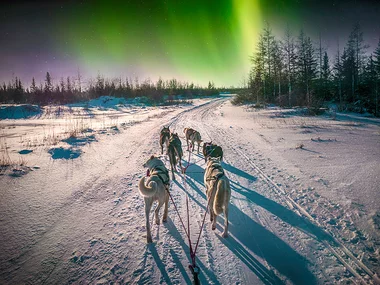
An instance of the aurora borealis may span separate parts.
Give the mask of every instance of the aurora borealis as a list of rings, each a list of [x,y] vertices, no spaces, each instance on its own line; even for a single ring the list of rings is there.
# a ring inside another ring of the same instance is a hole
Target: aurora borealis
[[[281,34],[288,23],[296,35],[301,26],[311,33],[321,31],[324,36],[324,43],[334,49],[337,34],[342,33],[342,44],[354,20],[362,20],[367,41],[376,43],[380,34],[380,23],[376,13],[380,14],[379,5],[374,1],[345,1],[249,0],[175,1],[177,0],[155,1],[134,1],[57,1],[53,3],[46,1],[22,1],[2,3],[0,11],[2,19],[0,30],[0,82],[11,79],[15,74],[29,83],[34,75],[37,81],[41,81],[48,70],[56,81],[62,76],[76,76],[78,69],[84,78],[94,77],[99,73],[109,77],[135,77],[156,79],[160,76],[166,79],[173,78],[205,84],[210,80],[219,86],[239,85],[243,76],[247,74],[250,66],[249,56],[253,53],[257,39],[265,21],[269,21],[275,33]]]
[[[245,1],[224,2],[224,6],[217,1],[189,1],[177,6],[178,1],[173,0],[164,2],[152,2],[132,5],[129,1],[119,5],[116,10],[114,5],[99,5],[83,8],[71,24],[68,33],[68,46],[78,57],[78,61],[89,70],[100,70],[106,73],[117,75],[125,70],[129,70],[144,77],[160,75],[167,78],[174,77],[184,80],[204,81],[210,78],[220,83],[225,82],[232,83],[230,77],[237,77],[243,62],[248,60],[249,47],[254,44],[255,38],[248,35],[255,35],[260,27],[260,16],[257,2]],[[253,17],[245,17],[248,10]],[[84,19],[83,14],[90,15]],[[245,52],[238,52],[241,48]],[[211,76],[214,72],[217,76]],[[79,31],[75,27],[80,27]]]

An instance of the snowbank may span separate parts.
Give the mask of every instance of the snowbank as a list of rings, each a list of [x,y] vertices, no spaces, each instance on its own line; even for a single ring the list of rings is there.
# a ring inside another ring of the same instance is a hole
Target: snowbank
[[[41,108],[37,105],[26,104],[22,105],[1,105],[0,108],[0,119],[25,119],[33,117],[41,114],[42,112]]]

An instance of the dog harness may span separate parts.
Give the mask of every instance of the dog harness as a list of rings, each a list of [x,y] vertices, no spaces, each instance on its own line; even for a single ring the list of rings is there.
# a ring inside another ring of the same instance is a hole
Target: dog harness
[[[204,153],[205,157],[222,157],[223,155],[223,151],[221,147],[215,144],[209,144],[205,146],[204,149],[205,152]]]
[[[213,163],[211,166],[212,169],[211,174],[212,174],[211,176],[206,178],[206,181],[210,181],[215,180],[215,181],[219,179],[225,175],[224,172],[224,170],[221,165],[217,163]]]
[[[183,155],[181,141],[176,137],[172,137],[169,141],[169,146],[171,145],[176,148],[181,156]]]
[[[173,136],[169,141],[169,143],[174,145],[175,146],[181,146],[181,142],[177,137]]]
[[[170,183],[169,173],[165,166],[157,166],[150,171],[150,175],[155,175],[161,180],[164,185],[169,185]]]
[[[210,156],[214,151],[216,149],[217,145],[210,144],[212,145],[207,145],[205,148],[206,156]]]

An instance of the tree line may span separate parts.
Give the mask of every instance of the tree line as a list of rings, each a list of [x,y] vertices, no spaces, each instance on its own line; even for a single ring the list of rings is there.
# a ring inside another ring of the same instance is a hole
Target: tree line
[[[281,39],[276,39],[268,23],[260,34],[256,49],[251,59],[252,66],[249,74],[248,85],[249,92],[242,93],[235,99],[235,103],[254,102],[258,104],[275,103],[284,106],[304,106],[317,109],[326,101],[335,102],[340,110],[361,112],[365,110],[379,117],[380,53],[380,41],[374,52],[370,54],[366,53],[369,46],[365,44],[362,31],[359,24],[355,24],[342,51],[338,44],[335,59],[331,60],[326,50],[322,45],[321,35],[317,44],[302,30],[294,37],[288,27],[285,32],[285,36]]]
[[[0,103],[24,103],[45,105],[50,104],[64,104],[78,102],[96,98],[103,96],[111,96],[127,98],[147,97],[150,102],[155,103],[174,100],[176,96],[181,95],[186,98],[191,98],[194,96],[206,96],[218,94],[220,90],[216,88],[214,83],[209,81],[208,86],[205,87],[191,83],[178,81],[177,79],[164,80],[160,78],[155,82],[147,79],[140,82],[137,77],[133,79],[129,78],[108,79],[99,74],[95,79],[89,79],[85,87],[80,74],[75,78],[72,77],[62,78],[54,84],[50,73],[47,72],[43,83],[41,82],[37,85],[33,76],[31,86],[25,88],[20,79],[16,77],[6,84],[5,81],[0,87]]]

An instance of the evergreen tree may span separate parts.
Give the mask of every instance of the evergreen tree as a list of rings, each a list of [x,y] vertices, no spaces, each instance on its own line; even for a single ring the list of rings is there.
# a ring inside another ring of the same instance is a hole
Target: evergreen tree
[[[288,89],[288,105],[291,106],[292,104],[291,96],[292,92],[292,88],[294,83],[294,79],[296,66],[296,49],[294,41],[294,39],[291,35],[290,30],[288,25],[286,32],[285,33],[285,38],[283,42],[283,46],[282,47],[284,52],[285,58],[285,69],[287,81]]]
[[[60,82],[60,92],[65,93],[66,92],[65,87],[65,83],[63,77],[61,77]]]
[[[314,48],[311,41],[310,37],[306,36],[302,29],[298,38],[297,47],[297,70],[299,85],[301,93],[305,94],[304,98],[303,98],[307,105],[311,107],[312,101],[312,94],[311,94],[313,82],[316,76],[316,72],[317,64],[315,56]],[[301,99],[303,101],[301,96],[300,100]]]
[[[361,78],[364,71],[365,63],[365,52],[368,46],[364,44],[363,35],[359,24],[355,24],[349,36],[346,48],[345,61],[343,62],[345,78],[347,98],[348,102],[353,102],[360,99],[360,88]],[[348,90],[350,87],[350,93]]]
[[[272,59],[273,54],[271,50],[273,47],[274,37],[271,29],[269,23],[266,23],[266,25],[264,29],[262,34],[263,46],[264,52],[263,50],[264,75],[264,99],[267,103],[271,98],[271,94],[273,94],[273,84],[274,80],[273,75],[273,57]]]
[[[331,71],[330,69],[329,58],[327,53],[325,50],[323,57],[323,61],[321,69],[321,76],[320,81],[322,94],[322,98],[325,100],[329,100],[331,99],[330,82]]]
[[[376,76],[375,81],[375,96],[374,100],[375,108],[375,114],[376,116],[380,116],[379,109],[379,102],[380,76],[380,39],[377,47],[375,51],[374,52],[374,58],[373,62]]]
[[[24,93],[21,81],[17,76],[15,79],[13,88],[12,93],[13,100],[14,102],[19,104],[20,103],[23,101],[23,93]]]
[[[45,93],[50,95],[50,92],[51,94],[53,88],[52,86],[52,82],[51,77],[49,72],[46,73],[45,81],[45,85],[44,89]]]
[[[282,58],[283,60],[283,55],[282,51],[280,47],[281,43],[279,41],[275,40],[274,40],[272,44],[271,52],[272,54],[271,56],[273,64],[273,102],[276,98],[278,102],[281,95],[281,87],[283,72],[283,65]],[[276,95],[277,92],[277,97]]]
[[[339,101],[340,107],[341,108],[343,100],[342,95],[342,84],[343,68],[341,63],[341,59],[339,45],[339,41],[338,43],[338,47],[337,54],[335,59],[335,63],[333,69],[333,76],[336,88],[337,88],[337,93],[338,95],[336,99],[340,100]]]
[[[35,79],[33,76],[32,81],[30,88],[30,89],[32,93],[36,93],[37,89],[36,82],[35,84]]]
[[[266,101],[266,83],[265,78],[266,80],[265,69],[265,62],[266,52],[265,39],[261,33],[257,46],[257,52],[251,57],[251,61],[253,65],[250,72],[249,77],[249,83],[248,83],[251,94],[256,99],[256,103],[259,104],[260,101]],[[250,98],[245,98],[248,99]]]
[[[97,97],[101,97],[100,96],[104,95],[105,91],[105,82],[103,77],[99,74],[98,74],[96,79],[95,88],[95,94],[93,94]]]

